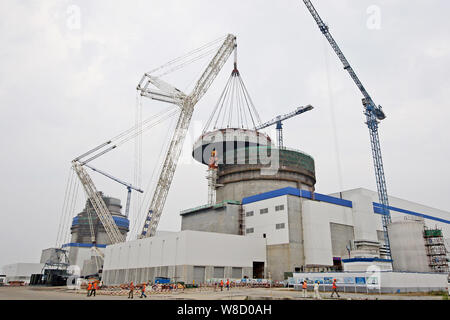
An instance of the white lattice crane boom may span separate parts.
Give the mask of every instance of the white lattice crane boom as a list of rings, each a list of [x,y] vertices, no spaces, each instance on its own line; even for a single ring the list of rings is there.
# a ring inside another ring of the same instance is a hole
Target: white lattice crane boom
[[[123,242],[125,241],[125,237],[121,234],[114,220],[101,195],[97,190],[92,180],[80,162],[74,160],[72,162],[72,166],[76,173],[96,213],[106,232],[109,237],[112,244]]]
[[[196,104],[206,92],[233,51],[236,46],[236,36],[229,34],[197,82],[191,94],[187,95],[178,89],[156,77],[146,74],[142,78],[137,88],[141,93],[141,95],[149,98],[178,105],[181,110],[176,127],[163,164],[153,197],[150,203],[140,237],[147,237],[154,236],[161,216],[182,148],[184,140],[188,130],[194,109]],[[157,90],[148,88],[151,85],[155,86]]]

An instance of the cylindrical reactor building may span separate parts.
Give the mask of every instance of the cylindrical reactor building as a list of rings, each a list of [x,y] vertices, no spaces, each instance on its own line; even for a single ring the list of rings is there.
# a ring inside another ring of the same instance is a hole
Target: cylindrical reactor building
[[[90,226],[90,219],[93,226],[96,244],[101,245],[106,245],[111,243],[111,242],[102,224],[89,200],[87,200],[84,210],[73,218],[71,229],[71,243],[84,244],[92,244]],[[127,217],[121,213],[121,208],[122,208],[120,199],[104,196],[102,193],[102,197],[122,235],[126,237],[127,233],[129,230],[129,221]],[[90,214],[90,218],[88,214],[88,210]]]
[[[263,133],[254,130],[242,129],[222,129],[206,133],[200,137],[194,145],[193,155],[196,160],[204,164],[210,164],[211,152],[215,149],[218,163],[216,193],[216,202],[231,200],[240,201],[245,197],[286,187],[293,187],[304,190],[313,191],[316,180],[314,162],[312,157],[300,151],[285,148],[281,149],[274,146],[270,138]]]

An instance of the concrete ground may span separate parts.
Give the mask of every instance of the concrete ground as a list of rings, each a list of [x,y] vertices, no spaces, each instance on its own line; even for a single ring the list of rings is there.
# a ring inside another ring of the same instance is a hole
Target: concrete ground
[[[272,299],[277,300],[281,299],[286,300],[305,300],[302,296],[301,292],[291,289],[281,288],[268,289],[264,288],[234,288],[229,291],[224,290],[223,292],[211,290],[186,289],[184,292],[164,293],[155,293],[147,292],[147,299],[163,300],[167,299],[210,300],[242,300],[246,299],[253,300]],[[85,290],[77,292],[63,287],[33,287],[26,286],[22,287],[0,287],[0,300],[100,300],[127,300],[127,295],[105,295],[99,290],[96,297],[86,297]],[[425,300],[441,300],[444,298],[438,295],[402,294],[368,294],[340,293],[340,300]],[[330,298],[330,293],[321,293],[322,298],[325,300],[337,298]],[[147,300],[139,298],[139,294],[135,293],[134,300]],[[308,291],[308,299],[312,299],[313,293]]]

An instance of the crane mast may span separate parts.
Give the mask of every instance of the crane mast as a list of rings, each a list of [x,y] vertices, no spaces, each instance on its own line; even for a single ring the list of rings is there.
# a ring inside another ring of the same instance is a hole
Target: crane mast
[[[375,172],[378,195],[382,211],[382,219],[385,242],[386,252],[388,258],[391,258],[389,237],[388,236],[387,227],[391,220],[389,209],[389,204],[385,177],[378,131],[378,120],[382,120],[386,117],[381,107],[376,105],[358,77],[336,42],[330,33],[328,27],[323,21],[314,7],[310,0],[302,0],[313,17],[322,33],[328,41],[352,79],[359,89],[364,97],[362,101],[364,108],[364,114],[366,117],[366,123],[369,129],[371,146]]]
[[[181,110],[173,136],[167,152],[161,172],[150,204],[142,231],[140,235],[141,238],[154,236],[160,219],[169,190],[176,168],[186,134],[190,124],[195,105],[207,91],[221,69],[236,46],[236,37],[230,34],[226,38],[222,45],[201,76],[190,95],[186,95],[176,88],[149,74],[145,74],[141,80],[137,88],[141,92],[141,96],[178,105]],[[149,89],[151,84],[158,90]]]

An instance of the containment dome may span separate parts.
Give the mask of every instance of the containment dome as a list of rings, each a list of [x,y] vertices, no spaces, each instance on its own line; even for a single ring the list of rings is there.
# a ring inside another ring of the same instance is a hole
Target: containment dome
[[[244,163],[245,158],[249,159],[248,150],[249,147],[265,146],[274,146],[269,136],[261,132],[249,129],[227,128],[204,133],[195,143],[193,149],[193,155],[194,159],[204,164],[208,164],[212,153],[214,150],[218,160],[218,164],[227,164]]]

